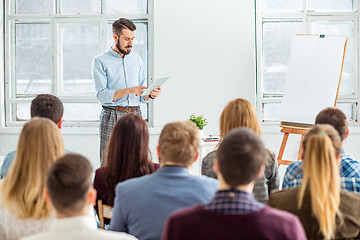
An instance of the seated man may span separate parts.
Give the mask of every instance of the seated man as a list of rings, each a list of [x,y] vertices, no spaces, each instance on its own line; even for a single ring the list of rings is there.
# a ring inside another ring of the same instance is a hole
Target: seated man
[[[55,123],[61,130],[63,115],[63,105],[61,101],[55,96],[48,94],[40,94],[32,101],[31,106],[31,118],[36,117],[42,117],[47,118],[55,122]],[[17,151],[13,151],[8,153],[3,162],[0,172],[0,179],[4,178],[7,174],[14,159],[16,152]]]
[[[88,160],[81,155],[73,154],[67,154],[56,161],[53,166],[49,169],[47,176],[47,188],[45,192],[46,201],[55,208],[56,218],[52,223],[49,231],[40,233],[35,235],[23,238],[23,240],[33,240],[50,239],[54,240],[75,239],[83,239],[87,240],[104,239],[135,240],[136,238],[125,233],[119,233],[98,229],[94,221],[88,214],[94,203],[96,198],[96,191],[92,186],[92,174],[93,170]]]
[[[217,152],[217,158],[214,163],[214,171],[217,173],[219,182],[219,189],[212,201],[206,204],[184,209],[174,213],[170,217],[165,228],[162,239],[165,240],[197,240],[201,239],[214,240],[225,239],[229,240],[236,239],[256,239],[279,240],[277,239],[305,240],[306,236],[299,220],[296,216],[289,213],[271,208],[256,201],[252,193],[255,181],[262,176],[266,162],[267,154],[265,149],[260,139],[252,130],[245,128],[233,129],[224,139]]]
[[[347,154],[343,148],[342,150],[340,165],[341,188],[349,191],[356,192],[360,193],[360,163],[356,160]],[[333,107],[329,107],[321,111],[316,117],[315,124],[328,124],[334,127],[338,133],[343,143],[349,134],[348,123],[346,116],[341,110]],[[287,189],[294,188],[300,186],[302,178],[303,178],[302,161],[297,161],[289,165],[284,176],[282,188]]]
[[[155,173],[141,177],[128,180],[117,185],[115,198],[113,215],[110,225],[110,229],[116,231],[123,231],[129,233],[142,240],[157,240],[161,239],[161,235],[166,221],[169,215],[176,210],[186,207],[209,201],[216,194],[217,184],[217,180],[203,176],[193,176],[189,174],[189,169],[198,156],[199,138],[197,127],[193,123],[186,121],[167,124],[162,131],[159,140],[159,145],[157,148],[160,165],[160,168]]]

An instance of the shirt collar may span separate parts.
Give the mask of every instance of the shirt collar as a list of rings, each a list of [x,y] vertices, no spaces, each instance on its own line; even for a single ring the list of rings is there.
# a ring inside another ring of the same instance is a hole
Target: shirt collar
[[[97,227],[96,222],[91,217],[87,216],[76,216],[78,217],[60,218],[56,218],[53,222],[51,228],[51,230],[57,231],[61,231],[71,229],[76,229],[85,228],[96,229]]]
[[[121,58],[120,54],[113,50],[111,46],[109,50],[109,51],[114,57]]]

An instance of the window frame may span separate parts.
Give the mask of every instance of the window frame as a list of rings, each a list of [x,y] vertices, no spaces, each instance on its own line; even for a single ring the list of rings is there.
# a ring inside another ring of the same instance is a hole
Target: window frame
[[[303,7],[301,12],[283,12],[279,11],[269,12],[262,12],[263,0],[255,0],[256,22],[256,93],[256,104],[258,113],[261,121],[264,126],[271,126],[278,125],[280,121],[268,121],[264,120],[264,105],[270,103],[281,103],[283,94],[264,94],[264,90],[263,86],[264,82],[264,76],[263,72],[264,68],[263,61],[263,22],[287,22],[294,21],[302,23],[305,34],[311,34],[311,21],[326,21],[330,20],[335,21],[353,21],[353,31],[354,37],[353,42],[354,54],[353,58],[354,64],[354,68],[353,72],[354,76],[354,92],[349,94],[339,93],[339,97],[337,103],[341,104],[344,103],[354,104],[355,106],[351,114],[354,119],[349,121],[352,124],[358,124],[359,118],[360,118],[359,113],[360,104],[359,87],[360,78],[359,73],[359,49],[360,33],[359,29],[360,7],[360,1],[357,1],[353,11],[349,12],[315,12],[311,10],[308,10],[308,0],[302,0]]]
[[[147,25],[147,59],[142,60],[147,62],[147,84],[149,85],[153,82],[154,70],[154,58],[153,54],[154,50],[154,0],[147,0],[148,9],[147,14],[106,14],[106,0],[101,0],[101,12],[98,14],[60,14],[60,0],[51,0],[52,10],[51,15],[41,14],[15,14],[15,0],[7,0],[1,3],[4,7],[2,12],[3,16],[2,32],[4,33],[3,38],[4,43],[2,48],[3,64],[4,70],[3,74],[4,82],[2,80],[0,93],[3,97],[0,101],[0,111],[5,114],[0,114],[0,126],[5,127],[21,127],[26,121],[20,120],[16,120],[17,115],[16,108],[16,103],[30,103],[37,94],[16,95],[15,62],[15,26],[17,22],[34,23],[50,23],[51,58],[52,58],[51,68],[52,76],[52,90],[54,95],[58,97],[64,103],[99,103],[95,95],[95,88],[93,93],[65,93],[61,91],[63,86],[61,75],[61,68],[63,67],[61,63],[61,37],[60,30],[62,25],[81,25],[81,23],[88,23],[90,21],[99,27],[99,53],[105,52],[109,47],[107,44],[107,34],[113,34],[107,32],[108,23],[122,17],[130,19],[135,23],[143,23]],[[80,121],[64,121],[63,127],[98,127],[99,120]],[[153,127],[154,123],[153,110],[153,103],[151,100],[147,105],[148,112],[147,113],[149,126]]]

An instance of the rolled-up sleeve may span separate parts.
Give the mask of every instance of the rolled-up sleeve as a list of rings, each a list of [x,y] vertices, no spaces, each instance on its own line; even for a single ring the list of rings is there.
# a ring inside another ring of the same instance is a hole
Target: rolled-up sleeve
[[[107,77],[104,67],[100,60],[96,57],[93,61],[93,68],[92,66],[93,72],[93,78],[95,83],[96,95],[97,98],[102,104],[111,103],[113,102],[113,98],[116,90],[111,90],[108,88]]]

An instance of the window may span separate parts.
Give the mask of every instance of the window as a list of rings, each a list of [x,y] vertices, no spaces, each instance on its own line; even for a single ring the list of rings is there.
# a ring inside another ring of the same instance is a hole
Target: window
[[[48,93],[59,97],[64,102],[64,126],[97,126],[101,108],[95,96],[95,88],[91,72],[92,59],[100,53],[105,51],[113,44],[111,23],[121,17],[132,19],[137,27],[133,51],[140,54],[146,66],[148,79],[152,81],[152,56],[153,0],[12,0],[6,0],[5,5],[4,20],[5,38],[4,56],[5,62],[6,126],[17,126],[30,119],[30,105],[33,98],[39,93]],[[152,121],[151,114],[149,114],[149,121]]]
[[[291,43],[295,34],[324,34],[345,36],[349,36],[340,88],[340,92],[337,106],[344,111],[350,121],[354,122],[358,122],[359,94],[359,28],[358,24],[359,16],[359,10],[355,0],[256,0],[256,9],[257,57],[257,104],[258,108],[261,112],[261,118],[263,122],[276,122],[280,120],[280,107],[285,85],[285,76],[287,71],[290,51]]]

